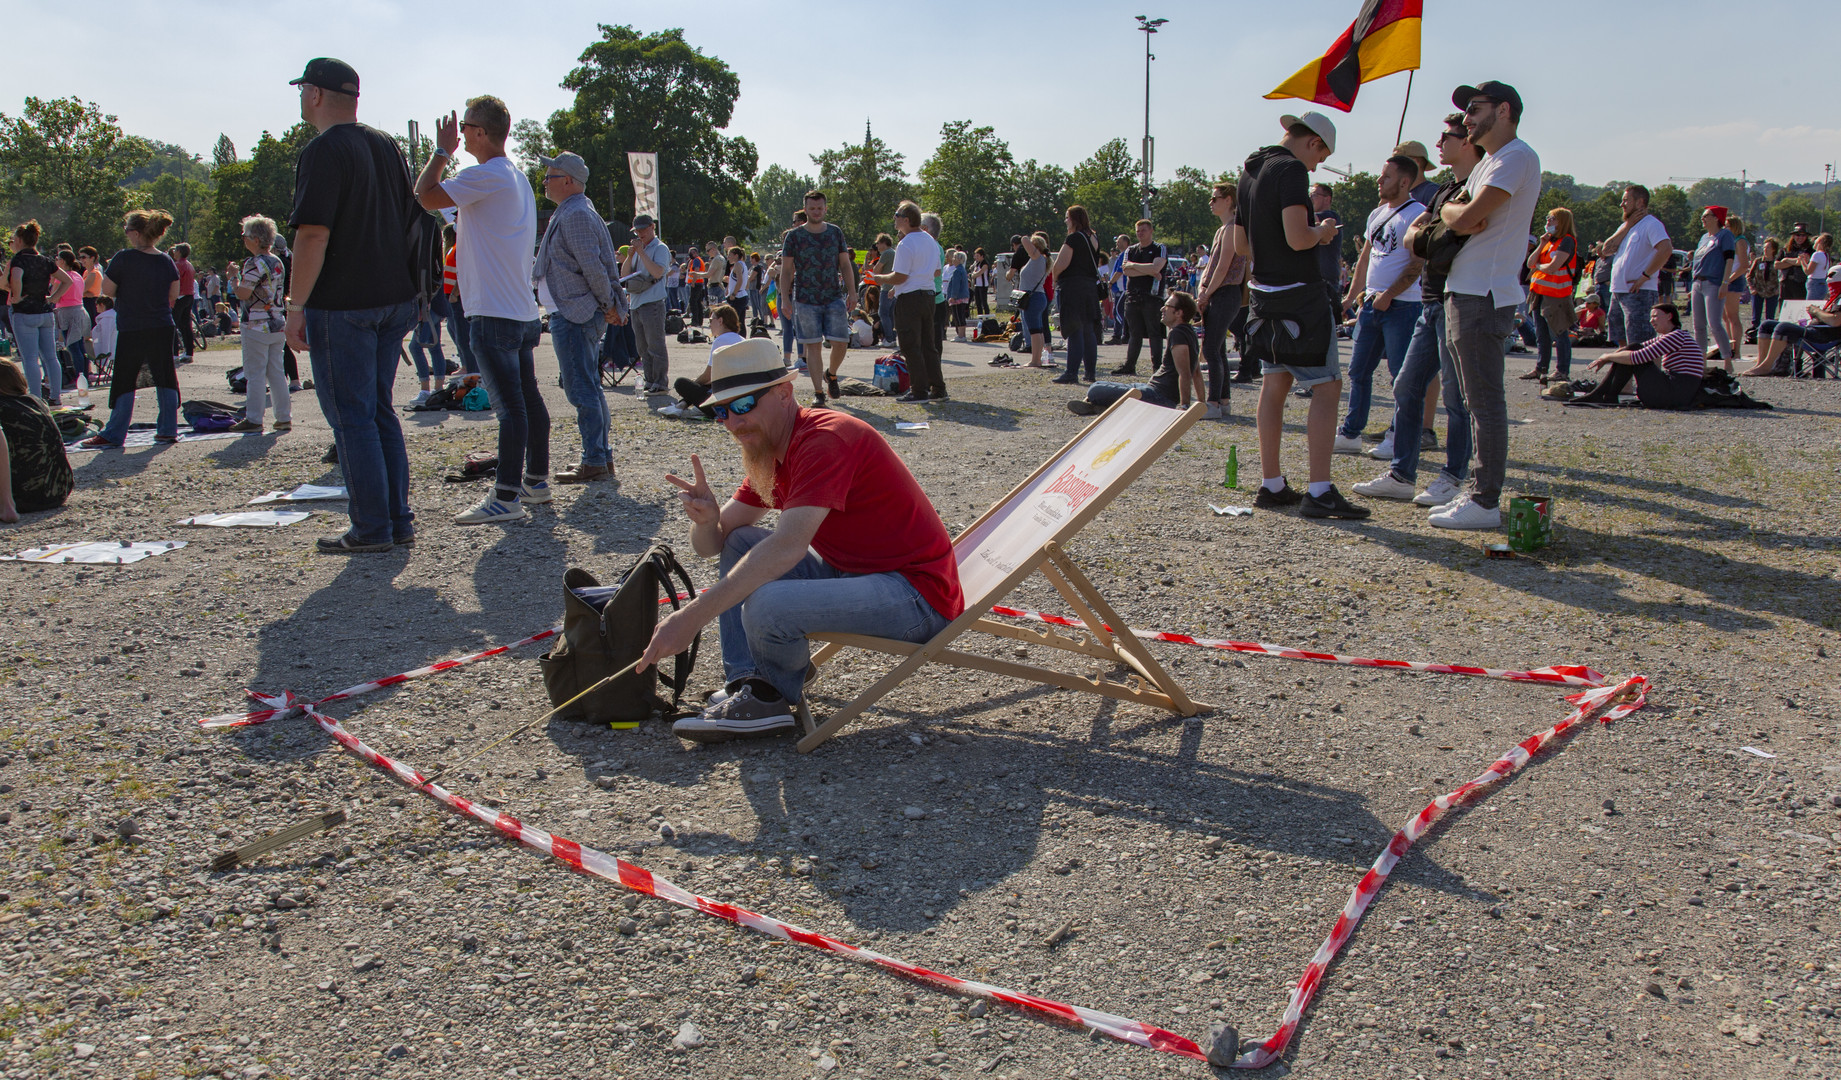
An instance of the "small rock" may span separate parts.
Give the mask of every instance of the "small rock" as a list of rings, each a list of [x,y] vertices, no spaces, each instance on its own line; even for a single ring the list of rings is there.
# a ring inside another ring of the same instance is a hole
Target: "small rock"
[[[672,1040],[672,1045],[677,1048],[687,1050],[705,1045],[706,1041],[698,1028],[691,1021],[685,1021],[681,1025],[676,1035]]]
[[[468,934],[461,937],[459,942],[462,949],[469,952],[477,950],[479,946],[479,939],[474,935]]]
[[[1045,938],[1043,943],[1045,947],[1052,947],[1071,935],[1073,925],[1071,919],[1063,922],[1060,926]]]
[[[1736,1030],[1735,1035],[1741,1042],[1749,1046],[1758,1046],[1763,1042],[1761,1030],[1755,1025],[1743,1025]]]
[[[275,908],[279,910],[292,910],[299,907],[299,901],[289,894],[283,894],[274,901]]]
[[[673,841],[676,837],[677,833],[674,827],[668,823],[663,823],[659,826],[658,833],[661,840],[667,842]]]
[[[828,1073],[836,1069],[838,1063],[834,1057],[828,1053],[822,1053],[814,1063],[814,1069],[821,1074]]]
[[[630,918],[622,918],[617,925],[617,929],[620,934],[624,936],[632,936],[637,932],[638,924],[634,919]]]
[[[398,1043],[394,1044],[384,1051],[384,1056],[390,1060],[398,1060],[408,1055],[409,1051],[405,1043]]]
[[[1644,985],[1644,991],[1650,995],[1659,999],[1666,1000],[1666,994],[1663,988],[1658,982],[1650,981]]]
[[[1605,814],[1611,815],[1616,813],[1616,807],[1613,799],[1604,799],[1601,805]]]
[[[739,975],[739,982],[745,986],[751,986],[756,984],[759,980],[760,976],[760,972],[758,968],[750,967],[742,970]]]
[[[1238,1057],[1239,1039],[1237,1029],[1225,1023],[1215,1023],[1210,1030],[1210,1044],[1207,1053],[1209,1063],[1221,1068],[1229,1068]]]
[[[1418,736],[1421,732],[1420,725],[1414,723],[1406,726],[1406,733],[1411,736]]]
[[[1693,989],[1693,985],[1690,979],[1684,976],[1678,979],[1676,985],[1678,989],[1687,990]]]
[[[364,954],[355,958],[352,967],[354,973],[363,973],[378,969],[383,966],[382,961],[375,954]]]
[[[989,1003],[983,1000],[977,1000],[967,1009],[967,1016],[972,1019],[978,1019],[987,1015],[989,1011]]]
[[[95,1045],[84,1043],[76,1043],[74,1047],[74,1052],[77,1059],[81,1060],[89,1058],[95,1053],[96,1049]]]
[[[140,833],[140,824],[132,817],[123,819],[116,825],[116,831],[118,835],[124,838],[132,837]]]
[[[926,818],[926,812],[923,808],[916,806],[906,806],[903,811],[903,816],[909,820],[920,820]]]

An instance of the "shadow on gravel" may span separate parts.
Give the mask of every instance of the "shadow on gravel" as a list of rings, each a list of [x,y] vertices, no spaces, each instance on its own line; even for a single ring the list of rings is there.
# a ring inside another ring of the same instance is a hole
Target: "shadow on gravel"
[[[666,503],[642,502],[624,495],[621,482],[596,481],[583,486],[581,495],[569,501],[567,506],[558,516],[558,523],[593,539],[595,555],[618,555],[623,558],[596,561],[583,566],[604,583],[611,584],[627,569],[627,557],[643,553],[659,535],[668,507]],[[693,555],[687,551],[679,553],[681,558],[688,559]],[[560,587],[560,570],[556,581]]]
[[[101,483],[108,480],[134,476],[144,472],[167,447],[157,444],[152,447],[124,449],[106,449],[67,455],[73,470],[73,476],[77,488]]]
[[[1022,412],[1016,409],[957,400],[926,402],[929,421],[936,420],[1001,431],[1012,431],[1019,429]]]
[[[216,449],[206,454],[206,460],[219,469],[236,469],[265,458],[276,448],[278,440],[287,436],[277,436],[264,433],[221,442]]]
[[[1509,466],[1535,475],[1569,481],[1584,481],[1691,500],[1714,506],[1730,508],[1758,509],[1766,505],[1755,500],[1721,494],[1680,483],[1649,480],[1624,474],[1587,470],[1523,461],[1513,461]],[[1679,508],[1643,501],[1632,500],[1627,504],[1645,509],[1665,511],[1672,516],[1682,516]],[[1574,487],[1571,491],[1586,501],[1613,501],[1604,492]],[[1554,493],[1557,497],[1564,491],[1556,486]]]

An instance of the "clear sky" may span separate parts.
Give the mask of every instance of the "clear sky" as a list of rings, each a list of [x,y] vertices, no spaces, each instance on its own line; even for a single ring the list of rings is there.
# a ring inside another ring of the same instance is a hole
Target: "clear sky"
[[[350,61],[364,79],[360,118],[395,131],[415,117],[429,133],[434,116],[486,91],[506,99],[515,118],[546,115],[570,101],[558,84],[596,33],[596,22],[629,22],[644,31],[681,25],[690,43],[738,72],[742,92],[730,130],[754,141],[761,161],[811,173],[809,154],[860,138],[865,120],[906,159],[910,175],[933,150],[941,123],[962,118],[993,127],[1017,155],[1071,167],[1110,138],[1124,136],[1135,152],[1143,125],[1144,40],[1133,14],[1170,19],[1153,43],[1151,122],[1159,177],[1187,164],[1218,174],[1277,136],[1277,116],[1301,103],[1262,100],[1264,94],[1325,49],[1354,17],[1361,0],[1108,4],[1085,0],[1016,4],[898,4],[808,0],[792,4],[462,0],[416,5],[397,0],[107,0],[103,3],[14,4],[4,20],[11,46],[0,110],[15,114],[26,96],[80,96],[119,116],[126,130],[207,154],[222,131],[246,154],[261,130],[283,131],[297,116],[297,92],[287,85],[310,56],[331,55]],[[1616,0],[1553,0],[1537,5],[1426,0],[1422,58],[1406,120],[1406,137],[1430,142],[1456,85],[1495,77],[1517,86],[1528,106],[1521,131],[1548,169],[1591,183],[1739,174],[1781,183],[1821,181],[1823,163],[1841,161],[1841,121],[1834,118],[1832,74],[1795,59],[1796,26],[1815,31],[1820,3],[1676,1],[1655,7]],[[1342,135],[1332,166],[1377,170],[1393,143],[1408,79],[1404,72],[1364,86],[1353,114],[1330,112]]]

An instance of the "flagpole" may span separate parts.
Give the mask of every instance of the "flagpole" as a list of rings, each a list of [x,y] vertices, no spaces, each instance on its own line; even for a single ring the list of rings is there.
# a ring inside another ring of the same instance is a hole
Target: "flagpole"
[[[1403,104],[1401,117],[1396,136],[1396,146],[1401,141],[1408,104],[1410,104],[1410,97],[1415,69],[1409,69],[1409,79]]]

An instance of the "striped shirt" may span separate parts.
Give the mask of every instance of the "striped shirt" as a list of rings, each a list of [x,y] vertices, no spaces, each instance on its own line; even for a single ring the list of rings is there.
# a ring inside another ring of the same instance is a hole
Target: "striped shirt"
[[[1693,336],[1685,330],[1679,329],[1654,339],[1635,350],[1632,356],[1633,363],[1656,363],[1665,371],[1674,375],[1689,375],[1698,379],[1705,375],[1705,361],[1703,352]]]

